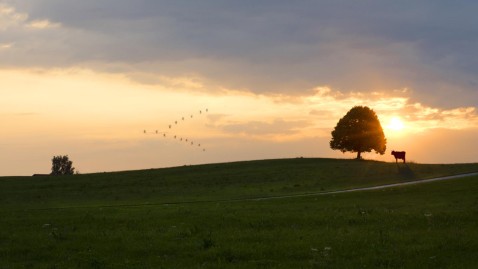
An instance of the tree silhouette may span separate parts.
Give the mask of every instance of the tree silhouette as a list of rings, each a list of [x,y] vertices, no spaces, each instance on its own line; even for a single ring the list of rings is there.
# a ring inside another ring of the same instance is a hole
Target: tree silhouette
[[[379,120],[375,112],[367,106],[355,106],[342,118],[340,119],[332,133],[332,137],[330,144],[331,149],[344,152],[348,151],[353,152],[357,152],[357,159],[361,159],[361,153],[374,151],[382,155],[385,153],[386,147],[386,139]]]
[[[51,171],[52,169],[51,175],[73,175],[75,167],[72,167],[72,161],[70,161],[68,155],[64,155],[66,156],[54,156],[52,159],[52,166]]]

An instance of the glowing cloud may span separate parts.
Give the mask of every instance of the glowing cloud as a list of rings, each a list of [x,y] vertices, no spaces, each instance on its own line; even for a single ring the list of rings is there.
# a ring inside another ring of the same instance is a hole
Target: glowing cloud
[[[31,29],[41,29],[56,28],[61,26],[61,24],[52,22],[47,19],[28,21],[29,17],[28,13],[23,13],[19,12],[14,8],[5,4],[0,4],[0,30],[4,30],[8,29],[12,27],[17,27]]]
[[[4,50],[12,48],[14,45],[14,43],[0,43],[0,50]]]
[[[45,20],[36,20],[31,22],[27,24],[27,28],[28,27],[36,29],[43,29],[52,28],[56,28],[61,26],[61,24],[57,23],[53,23],[48,20],[44,19]]]
[[[20,13],[16,11],[13,7],[3,4],[0,4],[0,30],[5,30],[11,27],[16,26],[21,24],[28,19],[28,15],[24,13]]]

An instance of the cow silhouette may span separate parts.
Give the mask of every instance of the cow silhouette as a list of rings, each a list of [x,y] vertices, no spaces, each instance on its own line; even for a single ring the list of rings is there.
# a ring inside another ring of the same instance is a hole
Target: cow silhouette
[[[392,155],[395,157],[397,163],[398,163],[398,159],[402,159],[404,164],[406,162],[405,158],[406,152],[404,151],[392,151],[391,154]]]

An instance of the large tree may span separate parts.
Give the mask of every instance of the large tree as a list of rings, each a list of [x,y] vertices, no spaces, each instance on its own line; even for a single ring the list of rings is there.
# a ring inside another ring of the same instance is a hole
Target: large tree
[[[72,161],[70,161],[68,155],[64,156],[54,156],[52,159],[52,169],[51,175],[73,175],[75,167],[72,167]]]
[[[332,132],[332,138],[330,142],[330,147],[335,150],[339,150],[343,152],[349,151],[357,153],[357,159],[361,159],[361,153],[374,151],[382,155],[385,153],[386,147],[386,139],[379,120],[375,112],[367,106],[355,106],[342,118],[341,118]]]

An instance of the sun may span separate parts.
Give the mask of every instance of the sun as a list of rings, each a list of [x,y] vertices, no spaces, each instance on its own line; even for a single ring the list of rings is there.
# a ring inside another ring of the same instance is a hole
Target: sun
[[[395,131],[399,131],[403,130],[404,126],[403,121],[399,118],[401,117],[394,116],[396,117],[392,117],[387,127],[392,130]]]

